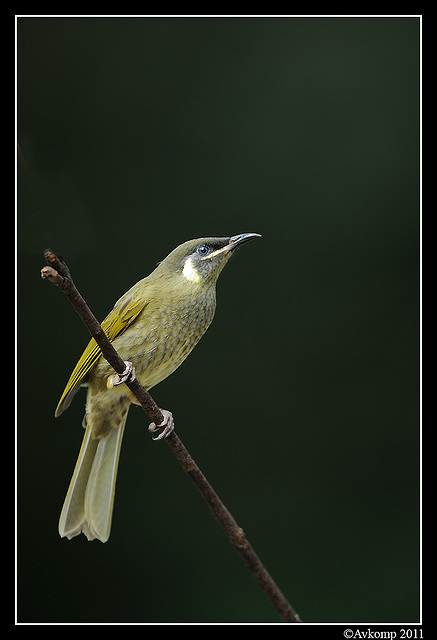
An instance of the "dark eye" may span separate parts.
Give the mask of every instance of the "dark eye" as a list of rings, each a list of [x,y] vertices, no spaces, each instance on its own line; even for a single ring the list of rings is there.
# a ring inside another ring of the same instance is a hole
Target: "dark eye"
[[[205,245],[202,245],[198,247],[197,250],[198,253],[203,256],[207,254],[209,251],[209,247]]]

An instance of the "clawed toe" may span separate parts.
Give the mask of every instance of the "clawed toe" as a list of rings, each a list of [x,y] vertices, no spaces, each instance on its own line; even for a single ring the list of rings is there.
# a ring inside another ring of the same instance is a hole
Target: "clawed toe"
[[[151,423],[148,428],[151,433],[155,432],[159,429],[162,429],[161,433],[152,440],[159,440],[167,437],[173,432],[174,428],[174,420],[171,412],[163,409],[161,409],[161,413],[163,414],[164,418],[163,422],[157,426],[155,423]]]
[[[130,361],[125,361],[126,367],[122,374],[117,374],[111,379],[112,386],[118,386],[126,382],[130,382],[134,380],[136,376],[135,373],[135,369]]]

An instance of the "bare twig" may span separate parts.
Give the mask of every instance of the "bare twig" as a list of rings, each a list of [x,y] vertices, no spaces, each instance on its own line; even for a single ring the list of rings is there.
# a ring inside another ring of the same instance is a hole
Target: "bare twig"
[[[74,284],[67,265],[49,249],[44,252],[45,258],[49,265],[41,269],[41,277],[48,280],[57,286],[66,294],[76,311],[99,346],[104,357],[119,375],[123,375],[126,365],[109,340],[99,323]],[[164,418],[159,408],[145,388],[140,384],[138,379],[126,381],[127,386],[137,398],[151,419],[158,425],[164,422]]]
[[[193,481],[234,547],[241,556],[261,588],[277,610],[283,622],[301,622],[299,616],[293,609],[264,566],[248,541],[245,534],[214,490],[174,430],[165,440],[175,455],[184,470]],[[63,260],[55,255],[51,250],[45,250],[44,255],[48,265],[41,269],[41,277],[50,281],[65,293],[100,348],[104,357],[120,376],[125,371],[125,364],[109,340],[98,322],[74,284],[67,266]],[[144,387],[136,379],[125,382],[150,418],[158,425],[164,422],[164,418],[158,406]]]

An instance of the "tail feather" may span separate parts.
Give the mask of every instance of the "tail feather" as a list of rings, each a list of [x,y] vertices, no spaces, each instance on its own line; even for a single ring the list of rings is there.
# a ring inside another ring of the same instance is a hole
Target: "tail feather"
[[[70,539],[83,532],[89,540],[98,539],[103,542],[107,541],[110,533],[118,463],[127,414],[117,428],[113,428],[107,437],[98,439],[93,438],[91,426],[87,426],[77,461],[60,516],[59,525],[59,532],[61,536]]]

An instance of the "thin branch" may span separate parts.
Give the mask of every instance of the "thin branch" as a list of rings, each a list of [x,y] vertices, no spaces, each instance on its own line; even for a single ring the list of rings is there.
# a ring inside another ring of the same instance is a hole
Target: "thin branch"
[[[72,279],[67,265],[49,249],[44,252],[45,258],[49,265],[41,269],[41,277],[50,281],[64,292],[100,348],[104,357],[119,375],[123,374],[126,365],[115,349],[92,312],[77,289]],[[153,422],[158,425],[163,422],[164,418],[159,408],[151,396],[138,380],[134,379],[126,382],[127,386],[137,398]]]
[[[283,622],[301,622],[300,618],[291,606],[262,563],[247,539],[246,535],[214,490],[174,430],[165,439],[184,470],[194,483],[236,550],[241,556],[261,588],[277,610]],[[41,277],[50,281],[64,292],[99,346],[104,357],[119,375],[124,374],[125,364],[109,340],[95,317],[74,284],[67,266],[63,260],[55,255],[51,250],[45,250],[44,255],[48,266],[41,268]],[[158,406],[148,392],[135,378],[125,383],[136,397],[150,418],[158,425],[164,422],[164,418]]]

